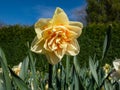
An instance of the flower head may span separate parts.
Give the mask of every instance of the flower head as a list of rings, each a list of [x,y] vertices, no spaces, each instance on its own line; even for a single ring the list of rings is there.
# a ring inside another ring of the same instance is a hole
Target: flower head
[[[78,43],[76,39],[81,35],[82,30],[83,26],[82,23],[78,22],[69,21],[69,20],[65,12],[60,8],[56,8],[55,12],[52,19],[48,18],[47,19],[43,18],[37,21],[37,23],[35,25],[35,31],[37,35],[33,41],[31,46],[31,50],[36,53],[41,53],[45,54],[48,59],[49,63],[52,64],[57,64],[63,57],[66,54],[74,56],[78,54],[80,50],[79,44]]]
[[[62,72],[61,71],[60,67],[57,72],[58,73]]]
[[[110,70],[111,66],[109,64],[105,64],[103,67],[103,69],[106,75],[107,74],[108,74]]]
[[[18,66],[14,66],[12,69],[15,73],[15,74],[19,75],[20,73],[21,68],[22,64],[21,61]]]

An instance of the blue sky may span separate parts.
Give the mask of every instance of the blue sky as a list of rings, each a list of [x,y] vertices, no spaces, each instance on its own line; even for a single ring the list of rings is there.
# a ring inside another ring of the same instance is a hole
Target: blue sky
[[[39,18],[51,18],[53,14],[55,9],[57,8],[55,7],[59,7],[63,9],[64,9],[64,10],[67,14],[70,19],[75,19],[75,15],[74,15],[73,11],[84,6],[85,6],[85,0],[0,0],[0,22],[2,22],[6,24],[18,24],[31,25],[35,23]]]

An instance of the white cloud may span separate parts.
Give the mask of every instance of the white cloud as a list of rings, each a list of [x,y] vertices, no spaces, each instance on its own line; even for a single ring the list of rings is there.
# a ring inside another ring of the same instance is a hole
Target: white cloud
[[[87,22],[86,21],[86,15],[87,17],[86,9],[86,5],[84,5],[82,6],[71,9],[73,10],[70,12],[74,13],[71,15],[71,19],[81,21],[85,26]]]
[[[36,12],[38,15],[37,19],[42,18],[51,18],[54,12],[55,8],[51,7],[43,6],[37,5],[39,6],[35,6],[34,8]]]

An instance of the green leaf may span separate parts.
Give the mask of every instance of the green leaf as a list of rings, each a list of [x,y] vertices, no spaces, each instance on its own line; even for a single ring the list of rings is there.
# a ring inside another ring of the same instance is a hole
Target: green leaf
[[[6,67],[7,65],[7,61],[4,53],[2,49],[1,48],[0,46],[0,55],[3,60],[3,62],[5,65]]]
[[[66,73],[65,77],[66,79],[66,84],[68,84],[64,86],[67,88],[67,86],[69,83],[69,79],[70,67],[70,57],[68,56],[66,56],[66,67],[65,71]]]
[[[104,42],[103,47],[102,60],[104,59],[110,46],[111,36],[111,32],[112,26],[110,24],[107,30]]]
[[[0,72],[0,90],[5,90],[6,86],[5,88],[5,85],[3,77],[2,72]]]
[[[38,90],[38,86],[36,73],[35,65],[35,61],[33,57],[31,52],[29,52],[29,58],[30,62],[31,74],[31,79],[32,79],[31,83],[33,83],[33,86],[34,90]]]
[[[9,70],[7,66],[7,62],[4,54],[1,48],[0,49],[0,60],[3,73],[4,77],[3,81],[5,85],[5,87],[6,89],[4,90],[12,90],[11,81],[9,75]]]
[[[73,63],[75,67],[76,72],[79,73],[80,71],[79,63],[76,56],[74,56]]]
[[[70,88],[70,90],[73,90],[74,86],[74,65],[72,65],[70,72],[70,77],[69,75],[70,79],[69,77],[70,80],[69,81],[68,88]],[[65,90],[66,90],[66,89],[65,88]]]
[[[105,84],[104,86],[105,90],[113,90],[112,84],[110,84],[110,82],[106,80],[105,83]]]
[[[80,85],[78,76],[76,72],[74,72],[74,80],[75,86],[75,90],[80,90],[80,87],[79,89]]]
[[[90,71],[91,71],[94,78],[98,86],[98,78],[96,70],[96,68],[93,61],[91,57],[89,57],[89,63]]]
[[[25,79],[27,76],[28,70],[29,60],[28,56],[27,56],[22,63],[21,70],[20,71],[20,75],[18,76],[20,76],[22,80],[26,80]]]
[[[13,70],[9,68],[10,72],[14,82],[15,82],[16,86],[21,90],[30,90],[27,86],[25,82],[12,71]]]

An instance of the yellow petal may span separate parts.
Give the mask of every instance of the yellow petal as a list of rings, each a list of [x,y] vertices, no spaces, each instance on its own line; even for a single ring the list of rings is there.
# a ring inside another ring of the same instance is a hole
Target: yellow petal
[[[71,21],[69,21],[69,25],[81,27],[79,28],[83,28],[83,24],[79,22]]]
[[[78,22],[69,22],[69,26],[67,26],[69,30],[74,32],[78,35],[76,36],[79,37],[81,35],[83,26],[82,23]]]
[[[54,50],[51,45],[53,44],[55,39],[57,36],[56,34],[52,39],[51,37],[45,40],[44,48],[49,51],[53,51]]]
[[[62,60],[60,59],[56,56],[54,52],[46,52],[46,56],[49,63],[53,65],[56,64]]]
[[[68,17],[67,16],[65,12],[60,8],[56,8],[52,21],[51,21],[53,25],[68,25],[69,23]]]
[[[45,53],[45,51],[43,47],[44,43],[44,41],[41,37],[41,39],[38,39],[36,36],[31,45],[31,51],[32,51],[36,53]]]
[[[41,34],[44,39],[50,38],[48,37],[50,36],[52,32],[51,31],[52,27],[50,27],[46,28],[44,31],[43,30]]]
[[[78,33],[71,31],[70,30],[68,35],[67,35],[69,39],[75,39],[79,37],[78,34]]]
[[[72,42],[68,44],[66,51],[66,54],[74,56],[78,54],[80,50],[79,44],[78,44],[77,40],[73,40]]]
[[[42,37],[41,36],[42,31],[46,28],[48,27],[50,19],[46,19],[42,18],[43,19],[39,19],[35,24],[35,31],[36,33],[38,38]]]
[[[67,44],[65,46],[65,44],[62,46],[60,47],[65,47],[54,51],[56,56],[60,59],[62,59],[64,55],[66,50]]]
[[[47,39],[44,44],[43,47],[46,49],[44,50],[49,50],[47,51],[51,52],[51,50],[49,46],[48,45],[48,39]]]

